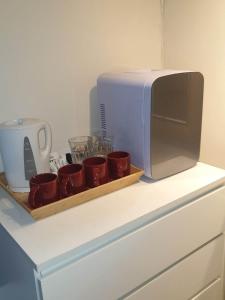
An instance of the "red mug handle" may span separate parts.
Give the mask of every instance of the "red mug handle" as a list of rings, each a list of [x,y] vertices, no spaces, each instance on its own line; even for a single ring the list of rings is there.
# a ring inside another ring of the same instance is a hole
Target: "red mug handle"
[[[37,185],[35,185],[31,187],[30,192],[28,197],[28,201],[30,205],[33,208],[35,208],[39,205],[35,205],[37,204],[36,201],[37,192],[39,191],[39,186]]]
[[[62,180],[60,190],[62,196],[68,196],[69,192],[68,189],[69,177],[63,177]]]

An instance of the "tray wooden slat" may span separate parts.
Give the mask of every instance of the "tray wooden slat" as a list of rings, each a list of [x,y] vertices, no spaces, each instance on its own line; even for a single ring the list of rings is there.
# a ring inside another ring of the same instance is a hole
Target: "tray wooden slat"
[[[102,196],[130,185],[138,181],[140,177],[144,174],[143,170],[138,169],[134,166],[131,166],[131,173],[127,176],[110,182],[105,184],[85,191],[75,195],[71,196],[41,207],[34,209],[30,208],[27,201],[28,197],[28,193],[22,193],[14,192],[8,187],[7,182],[3,173],[0,174],[0,186],[11,195],[14,200],[18,203],[36,220],[37,220],[53,215],[57,213],[86,202],[96,198]]]

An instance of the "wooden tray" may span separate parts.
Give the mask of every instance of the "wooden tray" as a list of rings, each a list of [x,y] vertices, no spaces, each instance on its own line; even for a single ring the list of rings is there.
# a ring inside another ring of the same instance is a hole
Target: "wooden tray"
[[[131,165],[131,173],[127,176],[110,182],[95,188],[89,189],[85,191],[67,198],[62,199],[47,205],[37,208],[33,209],[29,206],[27,201],[28,197],[28,193],[23,193],[13,192],[8,186],[7,182],[3,173],[0,174],[0,186],[12,196],[15,201],[19,204],[36,220],[44,218],[57,213],[78,205],[86,202],[95,198],[102,196],[130,185],[138,181],[140,177],[145,173],[141,170]]]

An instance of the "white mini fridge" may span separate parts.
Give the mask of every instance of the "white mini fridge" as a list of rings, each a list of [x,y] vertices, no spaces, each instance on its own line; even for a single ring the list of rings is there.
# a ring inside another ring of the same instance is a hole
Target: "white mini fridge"
[[[202,117],[203,91],[204,80],[202,74],[198,72],[171,70],[143,70],[139,71],[111,73],[100,75],[97,82],[97,88],[102,130],[108,135],[114,135],[114,149],[128,151],[131,155],[131,160],[134,165],[143,169],[147,177],[157,180],[177,173],[187,169],[193,167],[199,159]]]

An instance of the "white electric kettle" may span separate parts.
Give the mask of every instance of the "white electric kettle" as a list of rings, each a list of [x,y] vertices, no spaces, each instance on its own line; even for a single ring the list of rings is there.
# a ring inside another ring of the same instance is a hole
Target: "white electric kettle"
[[[49,156],[51,149],[51,129],[47,122],[37,119],[27,118],[18,119],[4,122],[0,124],[0,149],[5,175],[11,190],[17,192],[29,192],[29,179],[34,175],[50,171],[49,164]],[[43,147],[42,148],[40,139],[42,130],[43,131],[45,140]]]

